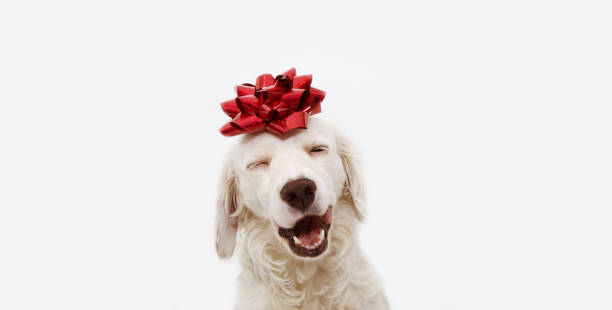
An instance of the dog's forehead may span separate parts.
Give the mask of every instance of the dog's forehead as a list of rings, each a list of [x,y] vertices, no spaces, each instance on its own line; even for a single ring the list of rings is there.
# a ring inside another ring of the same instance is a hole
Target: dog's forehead
[[[247,157],[256,157],[265,155],[265,153],[284,146],[290,147],[293,146],[302,147],[305,145],[324,144],[334,148],[336,139],[335,135],[335,131],[331,125],[317,118],[311,118],[308,129],[296,129],[291,132],[281,136],[268,132],[264,131],[253,134],[244,135],[237,143],[234,147],[232,154],[235,160]]]

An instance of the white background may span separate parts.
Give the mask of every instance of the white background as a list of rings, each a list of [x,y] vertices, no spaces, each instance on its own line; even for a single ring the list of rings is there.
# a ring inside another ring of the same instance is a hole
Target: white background
[[[15,1],[0,2],[0,309],[229,309],[233,303],[238,263],[218,261],[213,246],[213,222],[217,177],[227,150],[236,139],[222,137],[217,130],[227,119],[217,104],[234,96],[233,85],[253,81],[260,73],[278,74],[295,65],[299,74],[314,74],[313,86],[327,91],[321,117],[334,123],[350,135],[361,150],[371,215],[361,228],[362,246],[382,277],[393,309],[538,309],[612,309],[612,11],[605,1],[350,1],[247,1]]]

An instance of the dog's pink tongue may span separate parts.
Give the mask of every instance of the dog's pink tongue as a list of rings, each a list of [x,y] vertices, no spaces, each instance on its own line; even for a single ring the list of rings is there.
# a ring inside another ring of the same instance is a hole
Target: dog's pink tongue
[[[307,245],[311,245],[315,244],[319,241],[319,237],[322,230],[322,228],[317,228],[319,229],[314,229],[308,232],[306,232],[302,233],[297,236],[303,244]]]

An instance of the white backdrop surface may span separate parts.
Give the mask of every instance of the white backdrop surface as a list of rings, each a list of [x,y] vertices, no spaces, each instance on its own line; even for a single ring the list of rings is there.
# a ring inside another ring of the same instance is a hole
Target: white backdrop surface
[[[347,132],[361,151],[368,195],[369,217],[360,232],[364,249],[382,277],[393,309],[442,310],[612,309],[612,40],[612,14],[608,1],[305,1],[7,1],[0,2],[0,309],[229,309],[233,303],[237,262],[219,262],[213,248],[213,222],[217,177],[228,148],[236,139],[222,137],[217,130],[227,120],[217,104],[234,96],[233,87],[266,72],[277,74],[295,66],[300,74],[314,74],[313,86],[327,91],[321,116]]]

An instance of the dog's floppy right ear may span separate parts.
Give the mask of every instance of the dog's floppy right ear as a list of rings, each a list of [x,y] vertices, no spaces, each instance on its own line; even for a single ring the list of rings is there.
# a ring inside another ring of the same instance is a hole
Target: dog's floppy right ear
[[[228,160],[223,169],[219,186],[219,194],[217,202],[216,229],[216,249],[217,253],[220,258],[228,258],[232,256],[235,247],[238,224],[237,216],[239,212],[239,200],[237,181],[230,162]]]
[[[346,178],[344,190],[350,199],[355,210],[358,219],[363,220],[366,214],[363,184],[357,158],[357,154],[354,148],[347,138],[341,134],[337,132],[336,137],[338,148],[338,152],[345,172]]]

